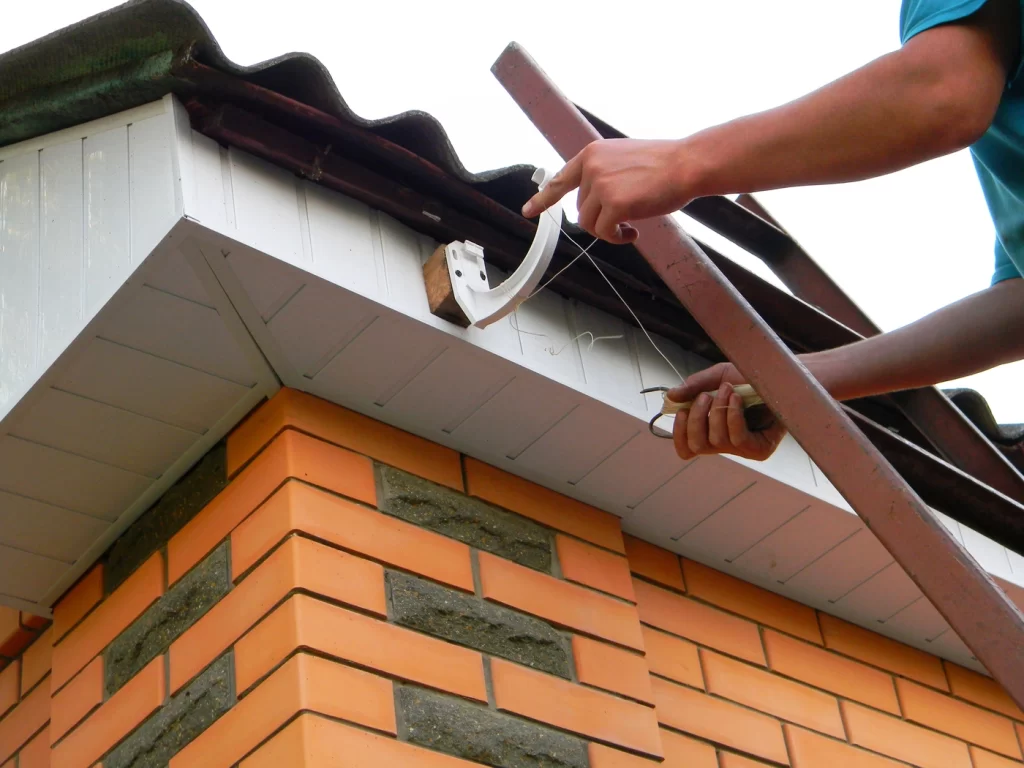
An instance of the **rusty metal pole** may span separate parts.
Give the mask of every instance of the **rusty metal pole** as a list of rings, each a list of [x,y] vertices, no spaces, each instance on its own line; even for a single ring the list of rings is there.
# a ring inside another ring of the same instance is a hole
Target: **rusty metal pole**
[[[638,249],[670,289],[757,391],[891,554],[927,596],[978,659],[1003,686],[1019,706],[1024,707],[1024,617],[806,369],[670,215],[632,223],[640,233]],[[600,137],[599,133],[519,45],[511,43],[494,64],[491,71],[559,154],[567,160]]]

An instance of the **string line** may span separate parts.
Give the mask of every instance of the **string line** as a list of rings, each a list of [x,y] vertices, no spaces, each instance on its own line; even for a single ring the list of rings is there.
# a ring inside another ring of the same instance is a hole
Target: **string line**
[[[589,253],[590,248],[597,242],[597,238],[585,249],[566,231],[549,210],[544,211],[558,224],[560,231],[582,252],[573,261],[585,255],[591,264],[609,286],[618,299],[629,312],[651,345],[680,380],[683,384],[685,380],[670,360],[654,341],[652,337],[638,317],[613,284]]]
[[[570,339],[560,348],[556,350],[553,344],[545,349],[551,356],[559,356],[567,348],[572,344],[585,336],[590,336],[590,342],[587,347],[588,352],[592,350],[596,342],[604,340],[614,340],[623,339],[624,335],[620,334],[616,335],[596,336],[591,331],[584,331]],[[552,339],[549,335],[541,333],[525,331],[520,329],[515,318],[515,313],[508,315],[510,324],[517,333],[543,338]]]
[[[583,250],[554,275],[542,284],[519,304],[524,303],[535,296],[552,283],[553,281],[585,255],[587,255],[587,251],[598,241],[596,237],[593,242],[584,250]]]

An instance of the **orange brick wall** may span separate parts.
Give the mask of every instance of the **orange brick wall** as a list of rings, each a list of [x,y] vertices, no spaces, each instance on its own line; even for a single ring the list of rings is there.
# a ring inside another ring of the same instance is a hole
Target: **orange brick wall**
[[[49,680],[51,664],[52,631],[49,621],[5,607],[0,607],[0,768],[42,768],[49,765],[48,725],[50,720]]]
[[[252,414],[227,441],[228,486],[106,598],[100,564],[57,604],[52,627],[16,624],[21,644],[45,633],[0,676],[0,767],[91,768],[109,759],[111,749],[150,722],[217,660],[230,654],[234,706],[169,758],[170,767],[334,766],[342,753],[347,765],[440,768],[477,765],[472,755],[453,756],[443,739],[411,734],[401,706],[407,695],[441,696],[440,701],[554,740],[567,739],[584,750],[573,764],[601,768],[751,768],[758,765],[935,766],[1002,768],[1024,765],[1020,744],[1024,715],[993,681],[622,534],[617,518],[420,439],[311,397],[287,390]],[[383,464],[426,479],[442,490],[485,501],[549,535],[554,564],[549,574],[384,512],[379,468]],[[482,610],[491,605],[564,639],[571,669],[562,676],[400,621],[393,592],[396,574]],[[104,649],[226,541],[230,549],[230,591],[109,697],[103,689]]]

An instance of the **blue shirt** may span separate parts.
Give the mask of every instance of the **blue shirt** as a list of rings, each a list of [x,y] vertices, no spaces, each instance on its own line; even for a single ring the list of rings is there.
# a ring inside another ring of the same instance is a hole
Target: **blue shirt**
[[[1021,67],[1019,61],[1008,79],[1007,86],[991,126],[970,149],[996,231],[994,283],[1024,275],[1024,78],[1018,77]],[[903,0],[900,19],[901,41],[905,43],[914,36],[932,27],[964,19],[982,8],[986,0]],[[1024,6],[1021,15],[1021,33],[1024,38]]]

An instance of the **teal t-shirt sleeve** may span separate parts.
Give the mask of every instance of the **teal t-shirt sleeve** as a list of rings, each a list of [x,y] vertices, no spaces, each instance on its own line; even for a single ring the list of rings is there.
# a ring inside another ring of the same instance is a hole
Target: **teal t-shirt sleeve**
[[[905,43],[917,34],[936,26],[960,20],[969,16],[981,9],[987,0],[904,0],[901,9],[900,21],[901,33],[901,43]]]
[[[1019,269],[1013,262],[1001,243],[997,240],[995,248],[995,269],[990,283],[994,285],[1005,280],[1018,278],[1022,277]]]
[[[905,43],[915,36],[933,27],[958,21],[968,17],[980,10],[988,0],[903,0],[900,15],[900,31],[901,45]],[[1015,81],[1024,67],[1024,57],[1021,57],[1008,77],[1008,83]],[[1022,51],[1024,51],[1024,35],[1022,35]]]

